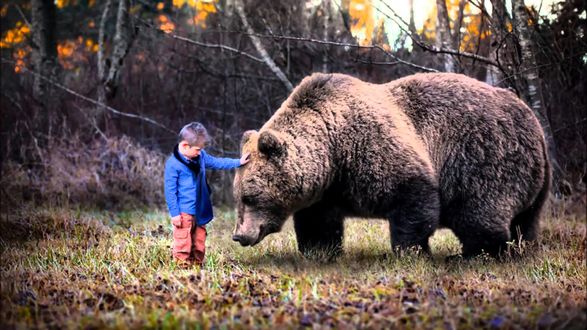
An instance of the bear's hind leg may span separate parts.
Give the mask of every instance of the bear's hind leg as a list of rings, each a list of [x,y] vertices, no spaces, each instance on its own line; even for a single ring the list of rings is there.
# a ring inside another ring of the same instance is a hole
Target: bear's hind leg
[[[531,205],[531,206],[516,215],[513,220],[510,227],[511,237],[517,241],[519,240],[534,241],[537,237],[539,229],[539,223],[545,208],[549,193],[550,185],[550,178],[546,177],[542,188]]]
[[[450,227],[463,245],[463,257],[468,258],[479,255],[484,252],[492,256],[498,256],[507,249],[507,242],[511,239],[509,226],[510,220],[508,215],[495,212],[478,207],[473,207],[469,206],[456,210],[453,209],[449,218],[451,224]]]
[[[299,250],[305,257],[312,258],[332,258],[341,255],[344,230],[343,221],[344,217],[339,209],[321,202],[319,202],[309,207],[301,210],[295,213],[293,217],[294,221],[294,226]]]
[[[511,224],[510,229],[511,238],[517,241],[521,240],[532,241],[536,239],[538,230],[541,211],[536,209],[532,205],[531,207],[523,211],[517,215],[513,220]]]

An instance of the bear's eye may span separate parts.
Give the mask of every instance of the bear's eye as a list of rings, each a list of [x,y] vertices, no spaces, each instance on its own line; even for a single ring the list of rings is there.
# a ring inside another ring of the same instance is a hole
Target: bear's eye
[[[253,196],[249,195],[244,195],[242,198],[243,205],[244,204],[248,206],[253,206],[256,202],[255,198]]]

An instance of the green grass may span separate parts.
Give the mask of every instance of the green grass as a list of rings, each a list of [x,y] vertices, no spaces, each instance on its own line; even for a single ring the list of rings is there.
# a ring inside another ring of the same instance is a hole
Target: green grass
[[[472,260],[445,259],[461,251],[459,242],[449,230],[440,230],[431,238],[432,258],[409,251],[400,256],[391,253],[388,225],[385,221],[350,219],[345,222],[344,255],[334,262],[307,260],[298,253],[292,223],[288,222],[281,233],[271,235],[255,248],[243,248],[230,240],[236,214],[232,211],[216,211],[217,218],[208,227],[207,258],[203,268],[179,269],[171,258],[171,226],[166,213],[154,210],[118,213],[37,207],[2,214],[0,224],[0,262],[1,288],[0,325],[14,327],[107,328],[273,328],[277,327],[350,328],[582,328],[587,321],[586,282],[586,216],[545,219],[541,237],[535,246],[512,244],[512,256],[499,262],[484,255]]]

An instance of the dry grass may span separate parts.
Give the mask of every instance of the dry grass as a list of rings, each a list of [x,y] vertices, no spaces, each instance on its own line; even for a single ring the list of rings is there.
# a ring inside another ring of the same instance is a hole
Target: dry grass
[[[457,260],[445,261],[445,257],[459,251],[460,245],[449,230],[440,230],[432,239],[433,259],[408,252],[400,257],[390,253],[388,227],[385,222],[354,219],[346,222],[345,253],[338,261],[327,263],[303,259],[296,251],[295,237],[290,221],[282,233],[271,235],[256,248],[242,248],[230,240],[234,217],[233,211],[217,211],[217,218],[209,227],[208,253],[204,267],[187,270],[178,269],[170,257],[170,223],[165,213],[157,211],[109,213],[64,209],[34,208],[2,214],[0,231],[1,256],[0,269],[2,278],[0,316],[2,325],[11,327],[156,328],[249,328],[302,327],[325,328],[582,328],[586,322],[586,216],[548,219],[543,223],[543,233],[537,246],[514,245],[515,256],[500,262],[483,256],[469,261]]]

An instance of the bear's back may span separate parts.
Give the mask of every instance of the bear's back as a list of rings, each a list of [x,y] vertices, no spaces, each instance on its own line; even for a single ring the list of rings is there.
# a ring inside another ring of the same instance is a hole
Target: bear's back
[[[386,89],[397,101],[400,106],[410,117],[416,126],[441,122],[445,120],[457,120],[467,124],[471,121],[484,122],[489,122],[497,120],[521,120],[520,125],[525,126],[531,130],[536,129],[537,121],[532,111],[512,92],[506,89],[491,86],[485,83],[461,74],[447,73],[420,73],[395,80],[385,84]]]
[[[438,73],[440,74],[418,74],[393,81],[387,84],[388,91],[394,96],[401,108],[410,118],[419,135],[423,137],[432,161],[438,173],[441,188],[448,199],[458,195],[468,195],[464,190],[521,189],[515,185],[532,185],[526,178],[542,171],[544,167],[544,139],[541,126],[532,111],[514,94],[507,90],[491,86],[460,74]],[[525,191],[534,191],[528,187]]]

